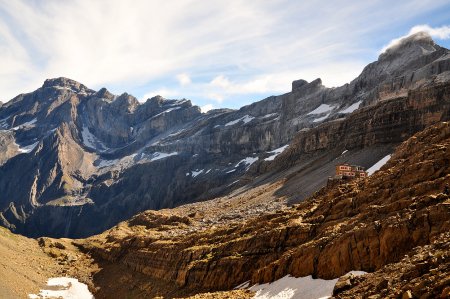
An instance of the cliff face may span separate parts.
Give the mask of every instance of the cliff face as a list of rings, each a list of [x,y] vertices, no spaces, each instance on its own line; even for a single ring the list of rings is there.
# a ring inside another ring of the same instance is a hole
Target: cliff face
[[[434,297],[443,293],[449,273],[448,260],[442,255],[450,225],[450,196],[441,192],[450,180],[450,124],[444,122],[426,129],[410,138],[399,146],[385,166],[366,180],[359,180],[329,188],[322,189],[310,198],[290,208],[285,207],[275,211],[255,211],[251,209],[234,218],[230,216],[240,208],[239,202],[253,201],[274,204],[274,197],[287,181],[283,180],[247,190],[241,190],[229,197],[175,209],[142,213],[104,233],[86,240],[76,242],[80,248],[93,254],[97,260],[106,264],[123,265],[122,273],[114,278],[138,273],[147,277],[152,283],[153,288],[145,290],[144,286],[136,282],[134,287],[148,294],[158,292],[162,294],[193,293],[211,290],[229,290],[248,280],[252,283],[270,282],[289,274],[297,277],[310,275],[328,279],[338,277],[354,269],[377,273],[351,280],[354,288],[347,293],[358,296],[380,281],[382,273],[395,270],[399,272],[370,291],[385,296],[404,292],[423,282],[423,275],[428,273],[433,281],[426,290],[428,296]],[[436,253],[441,252],[440,256],[425,265],[423,261],[434,257],[418,257],[418,252],[436,247]],[[413,265],[405,267],[404,255],[412,256],[407,260]],[[416,280],[405,280],[406,276]],[[97,295],[103,297],[101,289]],[[118,293],[122,287],[116,286]]]
[[[95,92],[80,83],[64,78],[50,79],[34,92],[20,95],[0,107],[0,223],[16,232],[32,236],[43,235],[81,237],[98,233],[143,210],[168,208],[221,196],[249,183],[254,187],[274,177],[287,176],[303,189],[291,202],[299,202],[324,185],[336,162],[348,162],[369,166],[391,151],[393,147],[427,125],[449,119],[450,54],[448,50],[437,45],[427,35],[417,35],[380,56],[377,61],[367,66],[358,78],[339,88],[326,88],[319,79],[309,82],[298,80],[292,83],[292,91],[283,95],[270,97],[235,111],[223,109],[203,113],[188,100],[167,100],[157,96],[140,103],[130,94],[114,95],[104,89]],[[287,184],[280,194],[292,194],[296,186]],[[347,149],[347,155],[340,154]]]

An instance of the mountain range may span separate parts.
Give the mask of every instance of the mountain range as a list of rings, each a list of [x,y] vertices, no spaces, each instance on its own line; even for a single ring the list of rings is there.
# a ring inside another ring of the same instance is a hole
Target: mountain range
[[[104,88],[94,91],[75,81],[65,78],[48,79],[34,92],[20,95],[0,106],[0,223],[15,232],[29,236],[84,237],[98,233],[144,210],[169,208],[222,196],[237,188],[259,185],[288,171],[295,190],[286,190],[289,203],[300,202],[324,185],[338,162],[346,162],[369,167],[414,133],[433,123],[449,119],[449,105],[448,100],[450,60],[449,50],[436,45],[427,34],[418,33],[382,54],[378,60],[368,65],[356,79],[340,87],[327,89],[318,78],[311,82],[299,80],[293,82],[291,92],[278,96],[272,96],[237,110],[219,109],[203,113],[188,100],[169,100],[156,96],[142,103],[129,94],[113,95]]]

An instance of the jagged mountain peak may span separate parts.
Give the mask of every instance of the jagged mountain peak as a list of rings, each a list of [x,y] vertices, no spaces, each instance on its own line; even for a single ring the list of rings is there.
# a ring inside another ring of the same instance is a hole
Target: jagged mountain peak
[[[437,50],[440,48],[433,40],[429,33],[425,32],[418,32],[416,33],[392,42],[384,52],[379,56],[379,60],[393,58],[391,57],[410,55],[419,56],[428,54]]]
[[[84,85],[74,80],[68,78],[62,77],[57,77],[59,78],[54,78],[45,80],[43,85],[42,88],[51,88],[51,87],[55,88],[64,89],[70,89],[75,92],[88,92],[88,91],[92,92],[92,90],[91,90]]]
[[[95,93],[95,95],[96,97],[104,99],[112,100],[116,97],[104,87]]]

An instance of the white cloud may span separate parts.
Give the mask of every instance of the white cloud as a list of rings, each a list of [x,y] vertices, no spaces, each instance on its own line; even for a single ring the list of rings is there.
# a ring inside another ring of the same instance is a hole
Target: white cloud
[[[215,107],[211,104],[207,104],[205,105],[200,107],[202,113],[205,113],[214,108]]]
[[[217,102],[218,103],[222,103],[224,99],[223,95],[222,95],[218,93],[210,92],[206,92],[208,93],[203,93],[204,97],[211,99]],[[201,86],[200,88],[202,88]]]
[[[105,86],[116,93],[127,92],[132,94],[150,85],[156,90],[152,95],[160,93],[167,97],[202,97],[204,105],[212,100],[221,103],[234,95],[244,95],[248,93],[275,93],[289,90],[291,81],[300,78],[311,80],[320,76],[327,86],[339,85],[349,81],[367,62],[368,56],[377,51],[364,44],[369,39],[380,38],[381,33],[402,25],[416,16],[429,14],[447,4],[449,0],[416,0],[395,2],[383,0],[353,2],[349,0],[328,3],[324,6],[322,1],[298,1],[280,0],[266,1],[220,0],[209,2],[198,0],[136,0],[131,4],[124,0],[97,1],[85,0],[50,1],[0,0],[0,97],[5,101],[20,93],[37,88],[48,78],[63,76],[77,80],[92,88]],[[176,78],[179,84],[170,87],[171,78]]]
[[[413,27],[412,27],[408,33],[408,34],[392,40],[385,46],[384,46],[380,52],[381,53],[385,52],[388,49],[397,46],[401,41],[402,40],[414,34],[421,32],[425,32],[429,34],[432,38],[437,38],[442,40],[449,39],[450,39],[450,26],[446,26],[438,27],[434,28],[428,25],[417,25]]]
[[[181,86],[185,86],[190,84],[192,82],[191,79],[188,74],[184,73],[180,73],[182,74],[178,74],[176,77],[178,81]]]

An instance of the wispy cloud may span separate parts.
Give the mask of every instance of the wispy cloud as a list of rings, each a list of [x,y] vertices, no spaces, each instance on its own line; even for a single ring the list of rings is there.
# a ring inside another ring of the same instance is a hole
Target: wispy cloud
[[[434,28],[428,25],[419,25],[412,27],[408,33],[408,34],[402,36],[398,38],[396,38],[390,41],[387,45],[382,48],[380,52],[382,53],[386,51],[388,49],[394,47],[400,43],[402,39],[404,39],[414,34],[421,32],[425,32],[429,34],[432,38],[437,38],[442,40],[449,39],[450,39],[450,26],[446,26],[436,27]]]
[[[350,81],[371,59],[368,53],[377,53],[380,33],[409,22],[416,16],[434,12],[448,4],[446,0],[416,0],[395,2],[383,0],[353,2],[349,0],[328,3],[324,6],[322,1],[298,1],[280,0],[266,1],[220,0],[207,2],[199,0],[136,0],[132,2],[121,0],[100,1],[82,0],[55,1],[0,0],[0,98],[8,100],[19,93],[34,90],[47,78],[65,76],[80,81],[92,88],[105,86],[117,94],[126,91],[142,99],[159,93],[168,97],[188,97],[201,106],[214,101],[226,106],[234,99],[256,94],[268,94],[288,91],[292,80],[303,78],[309,80],[321,77],[326,86],[335,86]],[[234,107],[247,103],[233,101]]]

